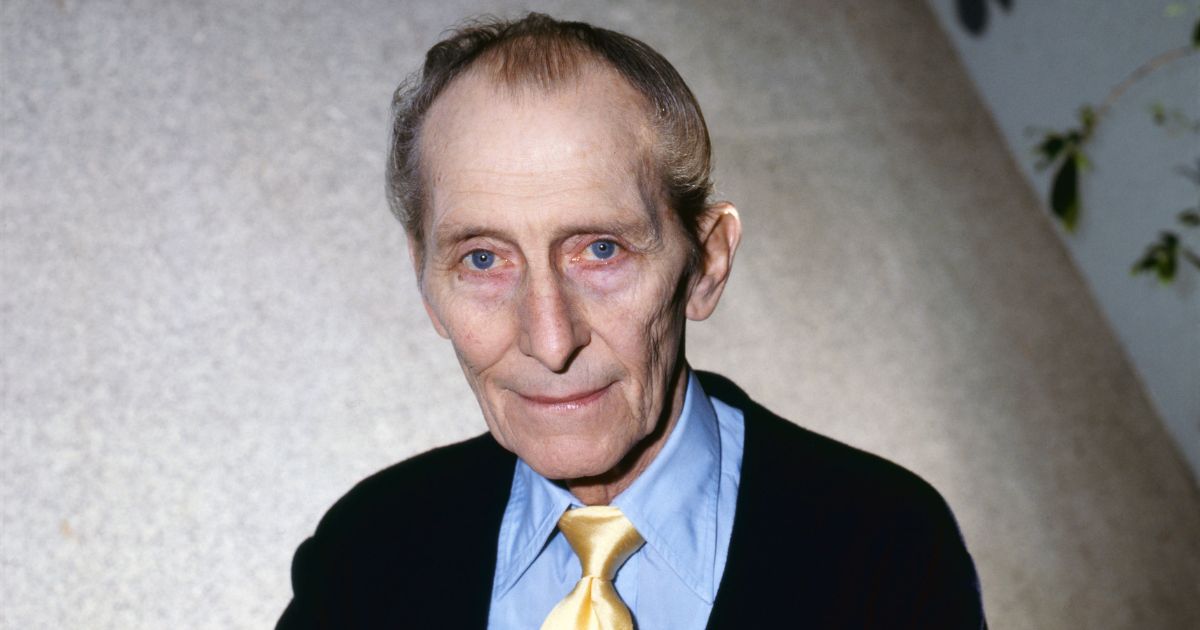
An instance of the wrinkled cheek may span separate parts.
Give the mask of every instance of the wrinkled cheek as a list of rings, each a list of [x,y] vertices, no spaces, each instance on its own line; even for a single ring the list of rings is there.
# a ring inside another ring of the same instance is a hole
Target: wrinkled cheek
[[[614,300],[615,306],[597,317],[599,321],[603,321],[608,329],[604,336],[620,356],[626,368],[636,380],[640,390],[635,413],[643,419],[656,417],[658,411],[655,407],[662,399],[662,394],[671,367],[677,358],[683,323],[682,308],[677,307],[670,292],[660,290],[627,297],[623,300]]]
[[[652,350],[650,354],[650,365],[657,384],[662,385],[660,379],[664,378],[671,365],[674,361],[678,352],[678,343],[681,336],[682,317],[674,312],[673,304],[664,304],[664,308],[655,312],[647,321],[645,335],[648,347]]]
[[[459,360],[469,373],[478,375],[499,361],[507,348],[515,342],[511,314],[500,304],[483,304],[465,300],[457,300],[445,311],[451,315],[443,320]]]

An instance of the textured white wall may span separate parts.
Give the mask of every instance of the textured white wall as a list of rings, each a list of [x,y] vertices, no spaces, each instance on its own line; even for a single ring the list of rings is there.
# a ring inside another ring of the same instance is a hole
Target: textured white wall
[[[271,625],[289,597],[289,556],[327,507],[358,479],[405,456],[484,430],[448,345],[429,328],[418,302],[399,228],[385,210],[381,176],[390,92],[449,23],[483,10],[511,14],[516,6],[451,0],[440,2],[76,2],[6,2],[0,14],[0,311],[2,315],[0,461],[0,626],[7,628],[257,628]],[[717,317],[688,331],[692,363],[730,375],[768,405],[798,422],[898,460],[931,480],[954,506],[981,573],[991,624],[997,628],[1161,628],[1200,626],[1200,500],[1123,355],[1028,189],[925,2],[814,1],[741,4],[715,2],[531,3],[556,14],[587,19],[640,36],[675,61],[704,104],[715,139],[720,193],[739,203],[748,231],[731,287]]]
[[[1136,83],[1116,104],[1100,126],[1088,152],[1093,168],[1085,174],[1082,187],[1083,214],[1075,234],[1056,229],[1140,377],[1146,390],[1196,478],[1200,481],[1200,271],[1184,264],[1175,286],[1163,287],[1149,276],[1132,277],[1128,269],[1163,229],[1180,230],[1174,216],[1197,203],[1197,187],[1171,171],[1181,166],[1196,168],[1200,153],[1200,142],[1194,133],[1170,133],[1154,126],[1148,108],[1156,102],[1183,110],[1190,118],[1200,117],[1200,54],[1193,54]],[[1016,1],[1011,11],[1002,13],[992,1],[985,33],[974,38],[958,24],[953,0],[929,0],[1027,180],[1044,200],[1054,173],[1036,171],[1032,128],[1063,129],[1077,124],[1076,111],[1084,104],[1098,105],[1110,90],[1144,62],[1167,50],[1188,45],[1197,16],[1195,3],[1183,3],[1188,14],[1170,19],[1163,10],[1170,3],[1139,0],[1064,0]],[[1192,233],[1188,239],[1195,248],[1200,240]]]

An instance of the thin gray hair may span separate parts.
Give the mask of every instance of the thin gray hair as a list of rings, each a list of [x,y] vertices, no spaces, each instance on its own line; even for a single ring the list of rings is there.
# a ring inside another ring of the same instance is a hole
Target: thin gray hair
[[[543,14],[531,13],[518,20],[480,19],[459,27],[427,51],[423,68],[400,84],[393,97],[393,135],[386,173],[389,206],[419,250],[424,248],[424,214],[427,201],[419,148],[422,124],[434,101],[457,77],[482,63],[492,78],[504,85],[546,89],[579,75],[589,63],[600,62],[617,71],[646,101],[646,110],[656,141],[648,162],[650,182],[643,182],[643,194],[666,203],[679,217],[691,244],[690,270],[700,261],[699,224],[711,194],[711,143],[700,105],[675,68],[660,53],[633,37],[580,22],[560,21]],[[417,251],[418,265],[424,252]]]

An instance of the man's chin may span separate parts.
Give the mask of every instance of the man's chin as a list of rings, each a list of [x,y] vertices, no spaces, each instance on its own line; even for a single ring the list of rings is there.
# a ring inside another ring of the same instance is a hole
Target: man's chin
[[[517,451],[518,456],[537,473],[550,480],[566,482],[576,480],[602,477],[617,467],[622,458],[622,454],[616,454],[597,452],[593,449],[565,449],[551,453],[541,452],[524,455]]]

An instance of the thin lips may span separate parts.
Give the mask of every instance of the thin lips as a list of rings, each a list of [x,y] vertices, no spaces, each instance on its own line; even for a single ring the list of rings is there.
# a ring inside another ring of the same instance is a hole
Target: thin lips
[[[549,405],[574,403],[579,402],[594,396],[605,390],[610,385],[606,385],[599,388],[589,391],[561,396],[552,396],[536,395],[518,394],[523,398],[536,403]]]

